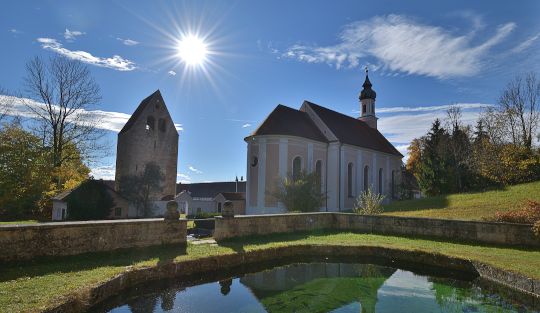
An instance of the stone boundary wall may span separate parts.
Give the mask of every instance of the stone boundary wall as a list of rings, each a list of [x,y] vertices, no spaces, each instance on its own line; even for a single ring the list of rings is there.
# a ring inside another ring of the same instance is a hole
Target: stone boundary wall
[[[27,260],[39,257],[73,255],[89,252],[108,251],[125,248],[144,247],[165,244],[186,244],[186,220],[166,221],[162,219],[137,219],[135,220],[89,221],[81,222],[67,222],[21,225],[10,225],[0,226],[0,262]]]
[[[375,215],[360,215],[349,213],[323,213],[309,213],[239,216],[232,218],[216,217],[216,223],[214,238],[220,240],[237,237],[278,233],[286,233],[324,229],[329,229],[356,232],[395,235],[417,236],[464,241],[487,244],[540,247],[540,238],[535,236],[532,230],[532,225],[470,221],[453,220]]]
[[[267,262],[275,263],[281,260],[309,261],[309,257],[374,257],[394,262],[409,262],[414,264],[431,266],[478,276],[489,282],[489,286],[502,285],[520,293],[520,300],[535,305],[540,297],[540,281],[536,280],[483,263],[439,254],[434,254],[421,251],[416,251],[377,247],[361,246],[317,245],[302,244],[293,246],[269,248],[244,252],[238,252],[230,254],[206,257],[191,260],[173,261],[155,266],[128,270],[107,281],[75,292],[52,307],[42,310],[47,313],[65,313],[84,312],[101,303],[109,298],[129,289],[158,280],[171,280],[189,282],[195,277],[195,285],[216,280],[210,273],[223,273],[223,278],[236,277],[228,270],[240,269],[239,273],[243,272],[244,266]],[[203,277],[212,277],[207,282]]]

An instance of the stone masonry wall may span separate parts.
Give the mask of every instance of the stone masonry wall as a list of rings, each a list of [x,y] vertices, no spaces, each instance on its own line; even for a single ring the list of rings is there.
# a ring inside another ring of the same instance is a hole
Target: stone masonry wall
[[[251,216],[240,216],[232,218],[216,218],[214,238],[220,240],[236,237],[277,233],[285,233],[323,229],[330,229],[356,232],[413,236],[421,236],[470,242],[490,244],[540,247],[540,238],[534,235],[530,225],[468,221],[386,216],[370,216],[347,213],[324,213],[306,213]]]
[[[143,247],[166,244],[186,244],[186,220],[166,221],[162,219],[139,219],[137,220],[100,221],[52,223],[29,225],[16,225],[0,226],[0,262],[31,259],[36,257],[49,256],[75,255],[88,252],[107,251],[124,248]]]

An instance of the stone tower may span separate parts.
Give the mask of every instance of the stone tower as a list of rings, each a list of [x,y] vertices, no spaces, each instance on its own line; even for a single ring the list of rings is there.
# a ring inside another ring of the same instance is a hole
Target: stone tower
[[[375,106],[376,92],[372,89],[372,85],[369,79],[368,74],[368,70],[366,66],[366,76],[365,81],[363,84],[363,89],[360,94],[359,98],[361,107],[361,116],[359,119],[367,124],[371,127],[377,129],[377,118],[375,114]]]
[[[160,200],[176,196],[176,184],[179,135],[159,90],[157,90],[141,102],[133,114],[118,134],[116,168],[116,191],[120,190],[120,178],[129,175],[140,175],[144,170],[146,163],[153,162],[159,166],[164,178],[162,182],[162,192],[151,195],[152,200]]]

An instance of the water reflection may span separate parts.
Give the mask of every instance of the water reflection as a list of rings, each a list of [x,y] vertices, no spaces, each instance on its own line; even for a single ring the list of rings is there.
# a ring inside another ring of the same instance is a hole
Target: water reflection
[[[496,294],[491,294],[471,282],[439,278],[415,274],[409,271],[368,264],[324,263],[303,263],[279,267],[269,270],[243,276],[235,279],[228,279],[181,289],[175,288],[137,296],[108,312],[203,312],[208,313],[239,312],[267,312],[271,313],[292,312],[332,312],[336,313],[355,312],[409,312],[413,313],[430,312],[536,312],[511,303]]]

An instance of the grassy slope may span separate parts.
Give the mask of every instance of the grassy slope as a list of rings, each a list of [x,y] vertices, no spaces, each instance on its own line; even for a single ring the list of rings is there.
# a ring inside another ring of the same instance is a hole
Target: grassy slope
[[[540,181],[529,183],[506,187],[505,189],[474,193],[454,194],[415,200],[397,201],[385,206],[385,215],[411,216],[437,218],[479,220],[484,218],[493,216],[496,211],[506,211],[518,208],[527,200],[533,200],[540,201]]]
[[[53,260],[4,267],[0,272],[0,307],[7,312],[31,312],[47,307],[80,288],[87,288],[91,285],[107,280],[123,271],[129,266],[142,267],[175,260],[193,259],[211,255],[226,254],[257,249],[303,243],[343,245],[364,245],[390,247],[411,250],[419,250],[478,260],[535,278],[540,280],[540,251],[461,244],[431,240],[364,234],[342,233],[310,233],[312,234],[276,235],[233,240],[223,243],[218,246],[204,245],[188,245],[187,251],[181,251],[166,247],[158,247],[141,250],[132,250],[110,253],[98,253],[86,255],[60,258]]]

